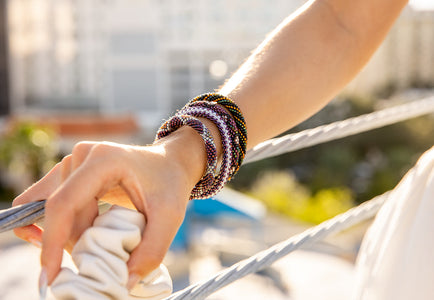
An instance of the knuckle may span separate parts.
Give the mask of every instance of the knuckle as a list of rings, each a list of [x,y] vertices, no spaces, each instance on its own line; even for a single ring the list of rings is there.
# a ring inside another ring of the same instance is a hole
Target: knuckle
[[[93,154],[97,155],[106,154],[109,152],[116,151],[116,147],[110,144],[105,142],[101,142],[94,145],[91,150]]]
[[[89,155],[95,159],[108,159],[113,163],[119,163],[125,161],[125,157],[128,155],[125,147],[120,146],[116,144],[106,142],[102,142],[97,144],[93,146],[91,151]]]
[[[69,165],[71,163],[72,155],[68,155],[64,157],[63,157],[61,161],[61,164],[64,165]]]
[[[78,155],[80,156],[89,152],[89,150],[96,144],[93,142],[83,141],[74,145],[73,149],[72,150],[72,155]]]
[[[54,166],[50,172],[50,173],[53,172],[57,172],[61,169],[62,165],[62,162],[57,162]]]

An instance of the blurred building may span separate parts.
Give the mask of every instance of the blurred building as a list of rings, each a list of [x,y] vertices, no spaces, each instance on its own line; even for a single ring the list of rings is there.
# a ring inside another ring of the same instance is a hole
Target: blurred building
[[[405,9],[380,47],[366,66],[353,81],[346,88],[347,93],[369,94],[389,89],[403,89],[411,87],[426,88],[434,88],[434,2],[430,0],[411,0],[409,6]]]
[[[242,62],[248,55],[282,19],[303,4],[306,0],[248,0],[216,0],[210,1],[190,0],[8,0],[8,16],[10,80],[10,100],[6,103],[13,114],[62,114],[66,112],[83,117],[87,115],[114,116],[133,114],[139,122],[141,127],[153,132],[163,119],[193,96],[216,89]],[[346,90],[353,92],[369,92],[392,82],[404,87],[417,80],[434,84],[434,15],[432,11],[407,9],[399,20],[386,41],[359,77]]]
[[[127,0],[8,0],[9,14],[11,80],[11,108],[14,113],[30,113],[51,111],[60,112],[65,111],[94,112],[106,114],[133,113],[139,116],[144,126],[155,127],[168,114],[185,103],[191,96],[216,89],[223,81],[242,61],[255,46],[286,16],[302,4],[304,0],[274,1],[272,6],[268,0],[247,1],[243,0],[188,1],[158,0],[137,1]]]

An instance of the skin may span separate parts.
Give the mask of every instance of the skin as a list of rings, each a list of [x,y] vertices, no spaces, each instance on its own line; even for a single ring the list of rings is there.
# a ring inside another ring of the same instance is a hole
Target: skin
[[[206,154],[202,139],[192,128],[184,127],[155,144],[146,146],[134,146],[109,143],[87,142],[76,144],[71,155],[67,156],[44,177],[15,199],[13,205],[47,198],[44,230],[34,225],[14,230],[16,235],[35,244],[42,242],[41,263],[49,285],[59,272],[63,249],[71,249],[80,236],[92,223],[97,214],[97,199],[134,207],[146,216],[147,224],[141,243],[132,254],[128,263],[130,275],[129,287],[160,264],[176,232],[183,220],[190,192],[205,170]],[[228,96],[238,104],[245,117],[249,136],[248,147],[249,148],[290,128],[307,118],[320,109],[344,87],[366,63],[385,36],[407,1],[401,0],[316,0],[308,3],[286,19],[272,32],[222,88],[220,93]],[[210,129],[221,154],[221,143],[218,131],[210,121],[203,120]]]

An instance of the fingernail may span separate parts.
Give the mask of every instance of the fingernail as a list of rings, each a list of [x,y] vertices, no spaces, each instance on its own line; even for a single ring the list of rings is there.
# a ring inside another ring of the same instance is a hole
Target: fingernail
[[[35,246],[39,248],[42,248],[42,244],[41,241],[40,241],[36,239],[29,239],[29,242]]]
[[[129,276],[129,278],[127,284],[127,289],[130,290],[140,281],[140,276],[134,273],[131,273]]]
[[[40,300],[44,300],[46,299],[47,285],[47,272],[45,267],[42,267],[39,279],[39,292]]]

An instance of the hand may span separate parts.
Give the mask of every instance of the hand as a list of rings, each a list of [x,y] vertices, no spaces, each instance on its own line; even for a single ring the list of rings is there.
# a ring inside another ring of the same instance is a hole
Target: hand
[[[13,205],[21,204],[47,198],[45,217],[44,231],[35,224],[14,230],[17,236],[34,243],[42,242],[41,264],[47,275],[48,285],[53,281],[60,269],[63,249],[71,250],[82,233],[91,226],[98,212],[97,199],[107,200],[114,204],[126,205],[131,204],[147,218],[147,224],[141,242],[131,255],[128,264],[130,275],[129,285],[133,285],[142,277],[160,265],[184,217],[187,204],[191,190],[203,174],[206,159],[204,146],[199,135],[189,127],[184,127],[156,144],[144,147],[123,145],[111,143],[83,142],[76,145],[73,149],[72,154],[67,156],[44,177],[15,199]]]

